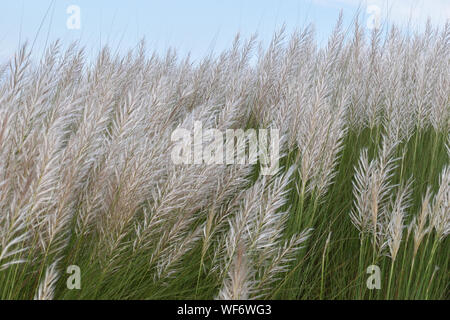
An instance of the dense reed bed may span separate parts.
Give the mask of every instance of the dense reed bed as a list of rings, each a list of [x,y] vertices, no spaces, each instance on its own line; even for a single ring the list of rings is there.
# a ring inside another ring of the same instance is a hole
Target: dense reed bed
[[[30,58],[29,45],[21,47],[13,59],[0,67],[0,299],[412,299],[448,299],[449,285],[450,178],[449,155],[450,83],[450,23],[438,29],[428,23],[423,32],[404,32],[394,26],[367,33],[357,20],[350,29],[344,29],[341,16],[326,46],[318,47],[312,25],[290,35],[280,29],[267,47],[258,44],[256,37],[245,39],[237,37],[229,50],[193,63],[189,57],[178,57],[175,51],[168,51],[166,56],[148,55],[144,43],[123,57],[104,47],[93,64],[86,61],[83,49],[77,43],[63,51],[59,42],[50,45],[40,62]],[[257,164],[205,164],[175,165],[171,159],[172,133],[176,128],[192,129],[195,121],[201,121],[204,128],[231,129],[280,129],[280,170],[273,176],[261,175]],[[68,266],[78,266],[81,273],[81,289],[67,289]],[[379,289],[369,289],[367,268],[373,264],[381,269]]]

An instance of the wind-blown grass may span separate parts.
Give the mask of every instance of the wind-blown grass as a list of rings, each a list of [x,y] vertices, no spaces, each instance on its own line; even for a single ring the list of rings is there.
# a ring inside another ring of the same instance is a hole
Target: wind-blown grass
[[[312,25],[288,37],[284,31],[277,32],[267,48],[259,47],[256,64],[249,64],[256,45],[256,36],[244,41],[238,36],[229,50],[196,63],[169,50],[166,56],[147,55],[144,43],[124,56],[113,56],[108,48],[103,48],[94,64],[86,63],[83,49],[76,43],[62,53],[59,41],[50,46],[40,63],[32,62],[27,44],[20,48],[14,58],[0,72],[0,299],[420,299],[448,299],[449,286],[450,176],[449,160],[450,78],[450,23],[439,29],[428,23],[423,33],[405,34],[395,27],[366,34],[356,21],[353,36],[344,32],[341,17],[325,48],[318,48]],[[280,170],[272,177],[260,175],[257,165],[174,165],[171,159],[171,133],[177,128],[192,129],[195,121],[201,121],[205,129],[275,128],[281,131]],[[381,289],[369,290],[366,285],[368,266],[377,264],[381,271]],[[78,265],[81,271],[81,290],[67,289],[67,266]]]

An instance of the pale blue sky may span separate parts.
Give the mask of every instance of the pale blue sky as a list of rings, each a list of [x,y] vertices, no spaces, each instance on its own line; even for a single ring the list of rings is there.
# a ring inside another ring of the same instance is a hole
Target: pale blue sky
[[[285,22],[288,32],[312,22],[315,24],[319,39],[325,39],[336,22],[340,9],[344,9],[344,18],[349,22],[360,4],[359,0],[224,0],[93,0],[24,0],[8,1],[2,0],[0,6],[0,56],[2,60],[16,50],[19,40],[33,42],[38,53],[47,43],[59,38],[66,44],[78,38],[94,54],[102,44],[108,43],[114,48],[129,49],[145,36],[149,48],[162,52],[169,47],[176,47],[182,55],[190,51],[194,58],[200,58],[212,49],[219,51],[229,46],[238,31],[246,37],[257,31],[260,40],[267,41],[272,36],[273,32]],[[429,15],[436,24],[443,24],[446,19],[450,19],[450,0],[364,0],[361,5],[362,19],[368,19],[367,6],[376,5],[381,9],[383,16],[389,11],[389,22],[405,23],[408,17],[416,24],[423,24]],[[70,5],[78,5],[81,10],[81,30],[70,30],[65,26],[69,15],[65,12]]]

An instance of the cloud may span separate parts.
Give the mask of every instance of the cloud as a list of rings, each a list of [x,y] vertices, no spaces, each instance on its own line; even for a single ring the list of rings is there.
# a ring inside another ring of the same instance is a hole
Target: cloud
[[[316,4],[324,6],[330,6],[338,8],[345,6],[350,6],[356,9],[359,5],[364,12],[367,8],[374,5],[380,8],[382,20],[387,18],[390,22],[398,24],[405,24],[409,21],[415,25],[423,26],[429,17],[433,24],[443,25],[450,17],[450,0],[361,0],[313,0]]]

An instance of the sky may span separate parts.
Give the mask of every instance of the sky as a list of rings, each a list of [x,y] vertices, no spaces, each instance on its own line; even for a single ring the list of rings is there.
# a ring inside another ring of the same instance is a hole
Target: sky
[[[229,47],[238,31],[245,38],[256,32],[261,42],[269,41],[275,31],[285,24],[288,32],[301,28],[310,23],[314,23],[319,41],[324,42],[334,26],[340,11],[343,10],[345,23],[349,25],[358,7],[369,30],[378,20],[405,25],[410,21],[413,27],[423,27],[428,16],[435,25],[443,25],[450,16],[450,0],[257,0],[113,0],[20,0],[12,1],[0,0],[0,62],[12,55],[20,44],[26,40],[33,45],[34,51],[39,53],[52,41],[59,39],[66,45],[77,39],[87,48],[87,54],[95,55],[102,46],[106,44],[123,52],[134,47],[144,37],[149,48],[163,54],[169,47],[176,48],[182,56],[190,52],[194,59],[200,59],[212,51],[219,52]]]

